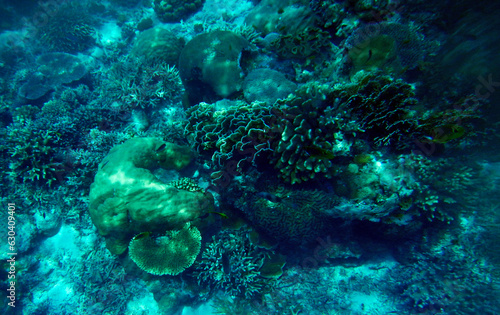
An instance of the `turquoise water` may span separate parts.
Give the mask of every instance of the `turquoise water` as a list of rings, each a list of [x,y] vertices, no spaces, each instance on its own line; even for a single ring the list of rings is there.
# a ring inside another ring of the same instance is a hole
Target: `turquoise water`
[[[0,169],[4,230],[0,247],[3,301],[0,308],[7,314],[500,314],[499,249],[500,199],[499,111],[500,65],[498,58],[498,4],[469,1],[335,1],[251,0],[144,1],[116,0],[83,2],[56,0],[0,2]]]

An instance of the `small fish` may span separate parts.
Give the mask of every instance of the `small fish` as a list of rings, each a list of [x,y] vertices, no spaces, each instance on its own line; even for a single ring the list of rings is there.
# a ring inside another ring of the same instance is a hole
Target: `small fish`
[[[43,213],[43,217],[45,220],[46,216],[46,213],[44,211]]]
[[[312,145],[313,146],[307,146],[304,148],[306,153],[311,156],[320,159],[331,159],[335,158],[335,156],[333,152],[329,150],[324,149],[320,147]]]
[[[150,236],[151,232],[143,232],[141,233],[140,233],[133,237],[132,240],[138,240],[144,238],[146,238]]]
[[[436,129],[432,131],[434,135],[429,138],[431,142],[443,144],[449,141],[460,138],[465,135],[465,128],[457,124],[450,124]]]
[[[364,62],[367,62],[371,59],[372,55],[372,51],[370,48],[367,60]]]
[[[261,191],[263,192],[258,192],[256,195],[259,197],[275,203],[280,202],[283,200],[279,197],[275,195],[268,192],[265,192]]]
[[[161,145],[161,146],[156,149],[156,152],[159,153],[165,150],[166,146],[165,142],[164,144]]]
[[[208,214],[216,214],[220,216],[224,219],[228,219],[229,217],[225,214],[220,212],[210,211],[209,210]]]
[[[230,263],[229,257],[227,253],[224,252],[222,255],[222,269],[225,274],[229,274],[231,272]]]

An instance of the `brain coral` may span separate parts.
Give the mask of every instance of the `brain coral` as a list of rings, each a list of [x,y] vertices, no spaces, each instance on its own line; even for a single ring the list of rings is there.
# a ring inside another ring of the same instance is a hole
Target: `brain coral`
[[[261,229],[274,238],[280,241],[297,244],[310,241],[314,239],[322,232],[325,227],[325,218],[324,211],[333,207],[337,202],[335,195],[316,190],[291,190],[280,187],[269,187],[269,194],[256,194],[246,199],[251,205],[251,210],[245,211],[255,226]],[[270,194],[274,198],[267,198]]]
[[[133,138],[113,148],[100,165],[90,192],[90,212],[92,220],[101,235],[106,236],[107,246],[112,253],[119,254],[125,251],[131,236],[146,231],[163,231],[182,227],[186,223],[197,218],[213,206],[213,199],[211,195],[198,191],[191,191],[179,189],[174,185],[165,184],[152,174],[152,170],[159,168],[181,170],[191,162],[193,155],[189,148],[162,141],[156,138]]]
[[[239,168],[249,162],[255,163],[258,154],[260,160],[268,160],[275,168],[282,179],[291,184],[299,183],[319,177],[330,177],[333,172],[333,157],[349,155],[351,143],[348,133],[354,133],[356,126],[345,123],[332,106],[332,101],[319,90],[323,89],[316,84],[300,87],[296,96],[291,96],[286,99],[276,101],[272,106],[264,106],[256,102],[250,104],[240,103],[218,110],[214,104],[199,103],[188,110],[189,123],[186,127],[186,131],[194,140],[199,150],[211,154],[212,161],[219,167],[232,160]],[[328,86],[325,90],[331,90]]]

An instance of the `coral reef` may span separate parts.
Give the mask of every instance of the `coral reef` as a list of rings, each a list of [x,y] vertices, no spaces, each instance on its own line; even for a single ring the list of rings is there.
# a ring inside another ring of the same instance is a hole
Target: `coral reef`
[[[167,64],[172,66],[177,64],[181,51],[184,46],[184,40],[180,38],[172,31],[160,26],[158,26],[142,32],[136,37],[130,55],[136,58],[144,58],[145,61],[151,62],[153,61],[157,63],[165,62]]]
[[[227,97],[233,93],[241,90],[243,78],[241,66],[242,52],[249,49],[249,42],[241,36],[230,31],[215,30],[207,33],[203,33],[197,36],[187,43],[181,53],[179,60],[179,69],[181,78],[190,97],[203,100],[203,95],[192,95],[196,93],[207,94],[211,92],[203,89],[210,89],[217,95],[221,97]],[[193,102],[194,105],[199,102]]]
[[[242,229],[235,231],[221,231],[217,236],[212,238],[212,240],[202,252],[201,258],[194,265],[195,270],[194,274],[196,277],[199,285],[208,286],[212,292],[221,289],[228,295],[243,297],[249,299],[263,294],[267,291],[271,289],[274,283],[272,279],[263,277],[261,273],[266,262],[266,258],[272,251],[259,248],[251,242],[247,230]]]
[[[19,95],[30,100],[34,100],[43,96],[49,91],[63,84],[74,82],[79,80],[87,74],[87,70],[81,59],[73,55],[65,53],[48,53],[40,56],[36,61],[38,66],[36,71],[29,77],[27,82],[22,85],[19,90]]]
[[[315,54],[319,54],[323,51],[327,51],[331,47],[330,34],[315,27],[308,27],[303,30],[292,34],[282,35],[271,42],[271,48],[275,50],[280,57],[285,59],[294,58],[303,59]]]
[[[154,0],[153,8],[159,20],[165,23],[177,22],[181,20],[186,18],[197,11],[203,6],[204,0],[193,0],[189,1],[171,0]]]
[[[287,79],[286,76],[279,72],[274,70],[261,68],[263,69],[255,69],[248,73],[243,82],[243,93],[247,101],[251,103],[257,101],[265,103],[269,105],[274,103],[276,100],[285,98],[296,90],[297,86],[295,83]]]
[[[142,58],[122,58],[101,74],[101,84],[99,89],[108,108],[117,111],[129,111],[137,108],[154,108],[163,104],[171,104],[179,101],[184,90],[177,69],[164,63],[146,63]]]
[[[349,134],[354,134],[357,129],[357,125],[344,122],[330,102],[319,86],[305,85],[293,96],[283,100],[279,100],[271,106],[266,107],[255,101],[252,105],[237,103],[217,109],[217,105],[201,103],[188,110],[188,122],[186,132],[191,135],[199,150],[209,152],[214,163],[220,166],[232,159],[239,169],[246,162],[255,162],[255,157],[261,154],[269,160],[285,181],[294,184],[309,180],[318,176],[331,177],[333,164],[331,161],[334,157],[348,155],[351,145],[348,140]],[[323,89],[331,92],[331,88],[327,87]]]
[[[191,227],[188,222],[183,228],[179,230],[167,231],[165,235],[153,239],[149,232],[144,232],[133,237],[129,245],[129,257],[143,270],[154,275],[178,275],[193,264],[201,248],[201,235],[199,231],[196,227]]]
[[[278,32],[286,34],[292,34],[300,31],[314,24],[315,19],[310,10],[307,6],[300,5],[297,1],[289,0],[281,0],[277,1],[269,0],[263,0],[256,6],[252,10],[245,18],[245,23],[252,26],[258,31],[266,35],[273,32]]]
[[[93,221],[101,235],[106,236],[107,245],[111,252],[119,254],[125,250],[131,235],[147,231],[161,231],[178,228],[187,222],[194,220],[213,207],[213,199],[210,194],[197,191],[180,190],[173,186],[161,182],[151,171],[159,167],[165,169],[181,170],[191,162],[193,156],[189,148],[165,142],[155,138],[133,138],[113,148],[100,165],[90,192],[90,213]]]
[[[62,179],[60,172],[63,171],[61,160],[56,158],[56,148],[61,137],[55,132],[49,129],[43,130],[35,129],[32,122],[29,120],[18,122],[8,127],[7,140],[9,144],[8,151],[12,159],[9,165],[10,170],[9,175],[14,181],[27,182],[44,183],[50,186]]]
[[[89,48],[95,41],[94,37],[95,31],[93,24],[92,16],[85,14],[86,10],[80,5],[70,4],[64,4],[54,10],[52,16],[44,23],[40,23],[39,31],[42,42],[46,44],[50,50],[55,51],[71,53],[75,53],[83,51]]]
[[[430,40],[426,40],[415,25],[409,24],[383,22],[375,25],[369,25],[357,29],[346,41],[346,47],[348,51],[348,56],[353,64],[355,72],[361,70],[377,70],[386,68],[398,71],[411,69],[416,67],[429,55],[435,53],[438,49],[438,43]]]

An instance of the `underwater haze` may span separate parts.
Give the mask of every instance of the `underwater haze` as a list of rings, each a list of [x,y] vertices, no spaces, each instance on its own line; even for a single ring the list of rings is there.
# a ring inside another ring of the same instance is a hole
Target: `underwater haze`
[[[413,0],[83,0],[0,0],[0,173],[1,177],[0,254],[0,314],[212,315],[293,314],[309,315],[456,314],[500,314],[500,18],[500,1],[443,0],[433,1]]]

